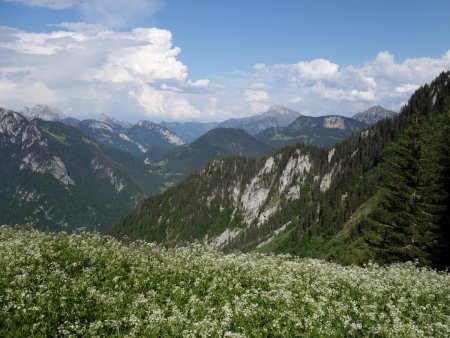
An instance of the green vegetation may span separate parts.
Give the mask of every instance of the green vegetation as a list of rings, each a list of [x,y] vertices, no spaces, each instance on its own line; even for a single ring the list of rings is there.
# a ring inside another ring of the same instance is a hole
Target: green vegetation
[[[271,152],[273,149],[264,143],[257,140],[241,129],[225,128],[217,128],[209,131],[190,144],[179,147],[163,156],[160,161],[156,162],[154,166],[155,171],[161,170],[165,174],[178,173],[182,176],[177,176],[173,182],[179,182],[181,178],[200,168],[206,164],[209,160],[220,157],[243,156],[263,156]]]
[[[88,138],[84,137],[82,137],[81,140],[85,143],[89,145],[94,147],[99,150],[100,148],[99,144],[92,140]]]
[[[371,263],[363,267],[347,267],[312,259],[302,259],[284,255],[236,254],[225,255],[198,245],[191,245],[185,248],[165,249],[143,242],[124,244],[111,238],[93,234],[55,234],[2,226],[0,233],[0,337],[36,336],[112,336],[171,337],[175,336],[212,337],[315,337],[319,336],[372,337],[448,337],[450,333],[450,275],[419,267],[411,263],[390,265],[383,267]]]
[[[70,146],[70,142],[68,140],[67,136],[63,134],[61,134],[55,133],[50,131],[49,128],[43,127],[42,130],[46,133],[54,138],[61,143],[67,146]]]

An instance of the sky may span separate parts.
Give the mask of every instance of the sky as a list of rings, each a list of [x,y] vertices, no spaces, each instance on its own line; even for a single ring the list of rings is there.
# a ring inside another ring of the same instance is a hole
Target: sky
[[[442,71],[450,69],[450,0],[421,1],[371,0],[362,1],[306,0],[80,0],[0,0],[0,106],[18,111],[39,104],[48,104],[71,116],[85,118],[104,113],[123,120],[180,121],[216,121],[262,113],[272,104],[283,105],[307,115],[316,116],[330,114],[349,116],[377,104],[397,112],[414,90],[433,79]]]

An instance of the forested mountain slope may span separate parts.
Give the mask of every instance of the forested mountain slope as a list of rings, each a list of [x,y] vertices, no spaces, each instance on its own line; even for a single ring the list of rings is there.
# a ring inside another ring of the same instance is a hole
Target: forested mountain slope
[[[257,140],[241,129],[225,128],[217,128],[209,131],[192,143],[178,147],[165,155],[156,162],[151,164],[151,168],[156,172],[159,172],[173,178],[177,183],[181,178],[206,164],[208,160],[219,157],[242,156],[248,156],[253,157],[263,156],[271,152],[273,149],[264,143]]]
[[[115,219],[135,206],[139,200],[149,195],[159,192],[162,187],[162,182],[159,176],[149,173],[143,161],[125,152],[104,147],[73,127],[58,122],[44,121],[36,119],[30,122],[18,113],[0,108],[0,149],[1,153],[0,172],[0,222],[7,224],[23,222],[26,217],[37,219],[42,228],[60,229],[65,222],[71,230],[78,227],[96,228],[103,229]]]

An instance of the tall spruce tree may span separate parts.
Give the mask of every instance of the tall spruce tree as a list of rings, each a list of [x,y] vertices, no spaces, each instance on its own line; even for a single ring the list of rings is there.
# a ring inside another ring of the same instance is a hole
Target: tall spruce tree
[[[380,261],[387,262],[417,260],[422,264],[427,265],[431,263],[432,249],[436,244],[437,227],[435,218],[433,194],[435,187],[434,179],[430,170],[432,166],[424,154],[421,134],[420,130],[421,126],[419,114],[415,112],[411,119],[410,126],[406,129],[402,138],[391,155],[385,159],[385,180],[382,197],[378,206],[362,224],[364,235],[367,242],[374,247]]]
[[[439,139],[439,152],[440,156],[439,160],[440,168],[440,173],[439,173],[441,188],[442,193],[440,203],[442,207],[441,213],[438,221],[439,227],[439,231],[441,235],[438,249],[436,254],[439,258],[438,265],[441,268],[450,268],[450,144],[449,140],[450,134],[450,104],[447,104],[446,112],[443,117],[441,133]]]

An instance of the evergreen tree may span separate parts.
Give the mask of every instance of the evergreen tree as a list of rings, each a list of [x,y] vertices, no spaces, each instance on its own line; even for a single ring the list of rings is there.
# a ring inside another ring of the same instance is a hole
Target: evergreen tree
[[[447,107],[442,124],[443,128],[439,138],[439,151],[440,157],[439,161],[440,167],[440,171],[439,175],[440,179],[442,196],[441,194],[441,203],[442,207],[441,214],[438,221],[441,235],[437,256],[440,258],[438,263],[440,268],[450,267],[450,145],[449,141],[450,129],[450,103]]]
[[[437,179],[437,168],[434,154],[429,147],[425,150],[420,130],[421,126],[419,115],[416,111],[412,117],[411,122],[404,135],[391,155],[386,158],[385,169],[386,178],[383,187],[383,194],[379,205],[363,223],[364,234],[367,242],[375,248],[381,261],[386,262],[417,260],[422,264],[427,265],[432,263],[432,253],[437,244],[438,232],[437,217],[439,210],[436,200],[436,196],[439,189]]]

